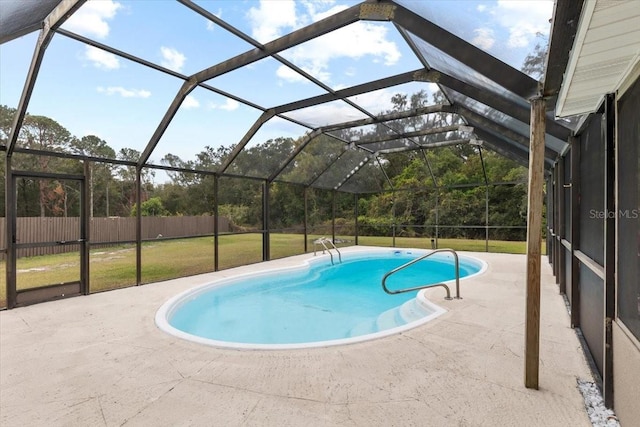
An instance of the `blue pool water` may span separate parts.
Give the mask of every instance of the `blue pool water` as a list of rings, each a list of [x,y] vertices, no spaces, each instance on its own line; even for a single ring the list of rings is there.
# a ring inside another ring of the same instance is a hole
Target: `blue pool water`
[[[341,342],[399,327],[427,317],[440,314],[443,310],[425,300],[416,299],[417,292],[389,295],[382,290],[381,281],[384,274],[426,252],[386,250],[369,253],[344,254],[342,263],[331,264],[327,256],[315,258],[304,268],[275,271],[222,281],[186,293],[171,301],[161,310],[170,332],[186,338],[198,337],[197,341],[219,344],[230,343],[241,343],[260,348],[264,346],[285,346],[314,343]],[[448,281],[455,278],[452,255],[442,253],[422,261],[390,277],[386,285],[391,289]],[[460,276],[464,277],[479,271],[483,264],[474,258],[460,257]]]

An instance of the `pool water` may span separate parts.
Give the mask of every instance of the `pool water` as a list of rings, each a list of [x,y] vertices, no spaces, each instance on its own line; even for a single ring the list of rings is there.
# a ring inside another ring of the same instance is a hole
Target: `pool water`
[[[312,263],[306,268],[253,275],[204,287],[181,298],[165,312],[170,327],[203,341],[237,343],[260,346],[339,342],[396,328],[427,317],[440,314],[443,310],[425,300],[416,300],[417,291],[389,296],[381,287],[381,280],[387,272],[422,255],[412,251],[387,251],[371,254],[343,255],[343,262],[333,265],[326,259]],[[386,285],[391,289],[448,281],[455,278],[452,255],[437,254],[391,276]],[[483,264],[471,258],[460,257],[460,276],[464,277],[479,271]]]

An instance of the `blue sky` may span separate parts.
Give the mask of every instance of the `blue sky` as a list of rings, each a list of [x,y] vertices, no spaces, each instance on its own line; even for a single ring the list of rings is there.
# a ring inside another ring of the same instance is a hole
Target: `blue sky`
[[[182,83],[174,78],[57,34],[48,48],[28,110],[32,114],[50,116],[78,137],[95,133],[116,150],[125,147],[143,150]],[[250,45],[176,2],[165,0],[130,1],[95,0],[87,2],[63,27],[69,30],[184,74],[189,75],[251,49]],[[358,22],[338,31],[282,52],[282,56],[334,89],[338,89],[416,69],[421,66],[393,25],[388,23]],[[528,52],[548,35],[553,1],[435,1],[401,0],[400,4],[419,13],[518,69]],[[187,98],[150,159],[157,164],[167,152],[177,155],[190,161],[206,145],[214,147],[237,143],[262,112],[198,87]],[[251,1],[200,0],[196,3],[260,42],[264,43],[344,9],[357,2],[336,0],[302,1],[277,0]],[[268,58],[206,82],[264,107],[271,107],[323,93],[320,87],[304,79],[276,60]],[[37,36],[33,33],[0,46],[0,105],[17,106]],[[296,119],[314,126],[362,117],[361,113],[342,103],[331,103],[290,114]],[[357,97],[356,102],[376,113],[389,109],[391,96],[400,92],[409,93],[428,88],[414,83]],[[278,136],[298,138],[309,129],[276,118],[264,125],[250,144],[260,143]]]

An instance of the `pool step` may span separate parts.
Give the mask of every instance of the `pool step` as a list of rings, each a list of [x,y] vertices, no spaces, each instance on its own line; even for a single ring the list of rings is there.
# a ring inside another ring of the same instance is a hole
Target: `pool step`
[[[399,314],[403,320],[404,319],[405,323],[409,323],[420,319],[432,313],[434,310],[429,309],[423,305],[420,301],[414,298],[404,303],[399,309]]]
[[[413,298],[399,306],[381,313],[374,321],[370,320],[364,321],[356,325],[347,336],[351,337],[369,334],[401,326],[420,319],[431,313],[431,311],[415,298]]]
[[[380,314],[377,318],[375,322],[377,331],[387,330],[402,325],[406,323],[400,316],[399,307],[395,307]]]

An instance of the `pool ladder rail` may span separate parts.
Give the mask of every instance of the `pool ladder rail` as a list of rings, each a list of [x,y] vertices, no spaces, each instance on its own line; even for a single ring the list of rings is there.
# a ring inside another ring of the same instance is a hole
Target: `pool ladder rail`
[[[444,252],[448,252],[452,253],[454,257],[455,267],[456,299],[463,299],[460,297],[459,282],[460,278],[459,269],[459,261],[457,253],[453,249],[445,248],[434,250],[426,254],[408,262],[386,273],[382,280],[382,286],[385,292],[389,294],[396,294],[403,293],[434,287],[444,287],[447,293],[446,300],[451,300],[450,291],[449,287],[444,283],[435,283],[397,290],[391,290],[387,288],[386,281],[390,276],[408,267],[437,253]]]
[[[314,240],[314,257],[316,254],[316,247],[319,243],[323,248],[323,255],[325,250],[329,253],[332,265],[334,265],[334,260],[333,255],[330,249],[334,249],[338,254],[339,260],[342,264],[341,254],[340,252],[331,239],[325,237],[321,237],[321,238]],[[326,245],[329,244],[329,246]]]

